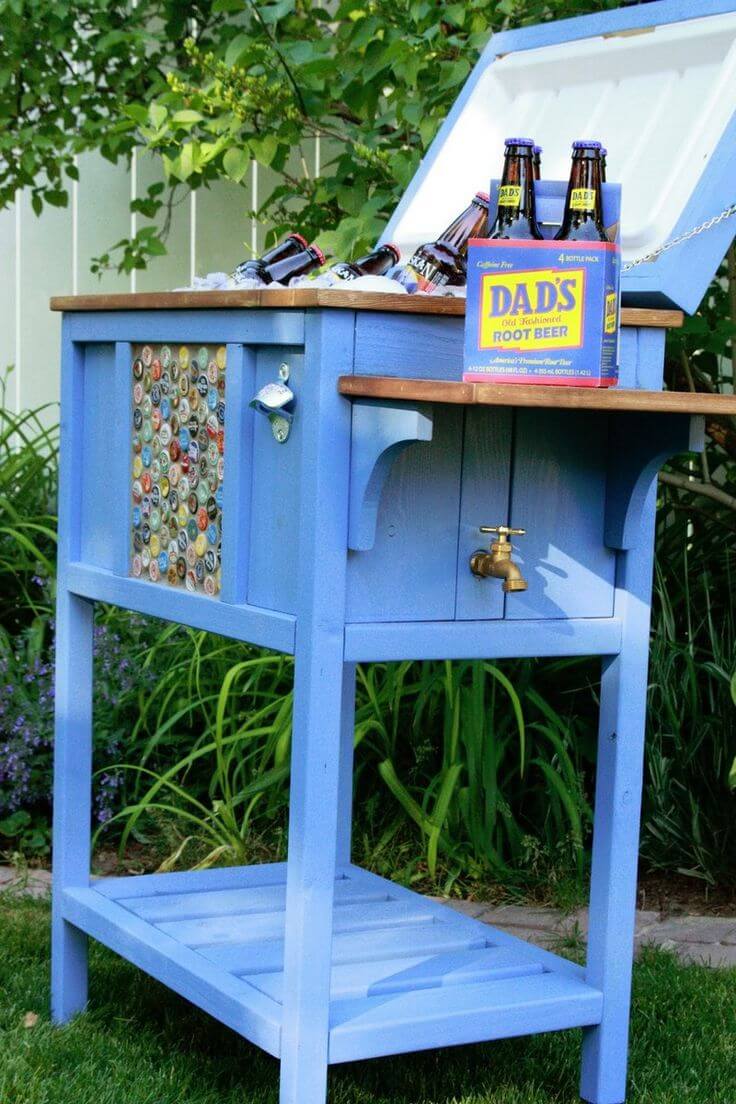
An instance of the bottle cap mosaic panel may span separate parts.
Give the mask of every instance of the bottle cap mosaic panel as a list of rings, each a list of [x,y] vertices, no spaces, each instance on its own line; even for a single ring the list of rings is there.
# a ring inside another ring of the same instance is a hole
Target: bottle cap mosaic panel
[[[222,490],[224,467],[224,443],[226,347],[142,344],[133,346],[131,367],[133,411],[132,462],[132,576],[213,596],[219,595],[221,575]]]

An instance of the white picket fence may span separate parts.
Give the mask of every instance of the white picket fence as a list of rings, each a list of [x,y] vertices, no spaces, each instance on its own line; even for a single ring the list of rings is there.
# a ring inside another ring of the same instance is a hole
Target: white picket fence
[[[174,210],[167,256],[155,259],[146,271],[123,277],[109,272],[100,279],[90,273],[90,260],[146,222],[130,215],[129,202],[160,175],[159,163],[147,155],[138,155],[131,168],[110,165],[95,153],[79,158],[80,181],[71,189],[69,206],[64,209],[45,208],[39,218],[32,212],[29,195],[21,194],[13,207],[0,211],[0,372],[12,365],[5,403],[15,410],[59,400],[59,315],[50,313],[48,305],[51,295],[104,292],[168,290],[189,283],[193,275],[215,270],[231,271],[237,262],[262,245],[265,228],[246,214],[257,207],[274,185],[275,174],[253,163],[244,187],[222,182],[185,198]],[[311,147],[303,163],[307,172],[319,171],[319,148]]]

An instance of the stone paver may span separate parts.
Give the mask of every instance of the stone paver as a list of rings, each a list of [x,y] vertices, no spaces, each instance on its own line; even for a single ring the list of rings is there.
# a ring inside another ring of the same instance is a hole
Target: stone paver
[[[46,897],[50,893],[51,881],[51,875],[50,871],[34,869],[19,871],[11,867],[0,867],[0,892],[15,892],[38,898]]]
[[[636,949],[651,945],[674,951],[683,962],[702,964],[714,967],[736,967],[736,917],[686,915],[662,918],[658,912],[641,910],[636,913],[635,942]],[[518,905],[493,906],[483,902],[455,900],[445,900],[446,904],[464,915],[480,920],[545,948],[556,950],[563,944],[585,939],[588,928],[588,910],[583,908],[567,915],[552,908],[527,907]],[[49,895],[52,875],[46,870],[19,871],[7,866],[0,866],[0,892],[18,892],[40,898]]]
[[[635,944],[637,953],[645,946],[656,946],[673,951],[684,962],[720,967],[736,966],[736,917],[731,918],[691,915],[662,918],[657,911],[639,910],[636,915]],[[585,940],[588,929],[588,909],[582,909],[566,915],[555,909],[512,905],[500,906],[486,905],[476,902],[447,900],[448,904],[454,909],[547,949],[558,950],[562,944]]]

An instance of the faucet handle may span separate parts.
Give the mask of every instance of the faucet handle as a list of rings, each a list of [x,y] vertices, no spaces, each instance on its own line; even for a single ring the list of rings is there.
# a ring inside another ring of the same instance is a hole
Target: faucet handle
[[[526,530],[522,528],[512,528],[505,526],[496,526],[492,527],[488,526],[480,526],[478,530],[482,533],[497,533],[502,541],[510,536],[515,535],[525,535]]]

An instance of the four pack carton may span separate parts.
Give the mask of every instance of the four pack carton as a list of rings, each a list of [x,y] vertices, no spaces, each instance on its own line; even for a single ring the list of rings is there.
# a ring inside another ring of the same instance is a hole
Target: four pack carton
[[[546,241],[472,239],[469,247],[463,380],[470,382],[514,382],[602,387],[617,383],[620,258],[619,231],[620,207],[620,185],[602,185],[603,217],[610,241],[580,242],[551,240],[561,222],[568,182],[543,181],[535,183],[537,216]],[[493,221],[500,184],[492,182],[489,226]]]

